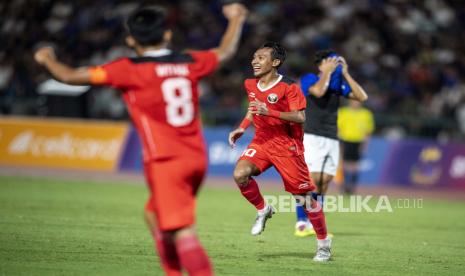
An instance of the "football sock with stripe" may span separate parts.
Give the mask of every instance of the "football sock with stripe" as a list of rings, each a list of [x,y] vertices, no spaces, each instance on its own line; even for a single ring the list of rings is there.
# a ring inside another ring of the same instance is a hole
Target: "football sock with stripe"
[[[213,271],[211,263],[205,251],[199,241],[197,236],[194,235],[190,236],[179,237],[176,241],[176,247],[177,251],[182,267],[187,271],[188,275],[193,276],[209,276],[213,275]]]
[[[250,203],[254,205],[257,210],[262,210],[265,206],[265,202],[263,197],[260,192],[257,182],[252,178],[250,178],[247,185],[239,185],[240,190],[242,194]]]
[[[174,240],[166,238],[160,231],[156,231],[152,234],[156,244],[157,250],[163,270],[164,270],[166,275],[171,276],[182,276],[181,266],[179,258],[176,250],[176,246]]]
[[[326,239],[327,235],[327,231],[325,219],[325,216],[322,209],[320,204],[316,201],[312,199],[312,209],[308,210],[309,209],[305,209],[305,210],[307,214],[308,218],[313,226],[314,229],[317,236],[317,239]]]

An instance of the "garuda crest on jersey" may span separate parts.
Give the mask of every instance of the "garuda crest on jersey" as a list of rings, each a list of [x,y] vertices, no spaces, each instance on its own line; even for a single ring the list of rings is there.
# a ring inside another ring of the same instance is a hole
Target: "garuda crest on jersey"
[[[273,104],[277,102],[278,100],[278,95],[274,93],[272,93],[268,95],[267,98],[268,102]]]

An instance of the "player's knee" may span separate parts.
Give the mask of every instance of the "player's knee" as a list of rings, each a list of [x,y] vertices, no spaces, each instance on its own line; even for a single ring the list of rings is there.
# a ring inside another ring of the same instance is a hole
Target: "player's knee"
[[[156,229],[156,225],[155,214],[151,211],[146,209],[145,211],[144,209],[144,219],[151,232],[152,232]]]
[[[195,236],[197,235],[196,232],[194,225],[189,225],[191,226],[188,226],[180,228],[173,232],[173,234],[176,240],[177,239],[182,238],[190,236]]]
[[[238,186],[243,186],[247,185],[249,178],[251,173],[249,169],[247,168],[236,167],[233,173],[233,176],[235,181]]]

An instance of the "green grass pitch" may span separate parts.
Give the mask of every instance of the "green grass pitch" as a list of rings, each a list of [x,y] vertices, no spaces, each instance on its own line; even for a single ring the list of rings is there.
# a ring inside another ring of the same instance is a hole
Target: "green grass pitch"
[[[314,238],[297,238],[293,236],[294,213],[279,213],[270,220],[264,233],[258,237],[250,236],[249,231],[255,215],[254,209],[243,199],[238,191],[232,188],[205,188],[200,195],[198,209],[198,229],[201,239],[213,261],[217,275],[465,275],[465,203],[440,201],[424,199],[422,209],[395,209],[393,213],[331,213],[327,215],[329,230],[335,234],[333,245],[333,261],[321,265],[311,261],[316,247]],[[151,240],[142,219],[142,212],[147,194],[145,187],[138,185],[81,182],[20,177],[0,177],[0,275],[162,275]]]

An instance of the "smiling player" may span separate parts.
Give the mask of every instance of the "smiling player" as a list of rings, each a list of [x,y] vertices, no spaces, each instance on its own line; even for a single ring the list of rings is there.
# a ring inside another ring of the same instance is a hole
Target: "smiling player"
[[[328,261],[330,257],[331,239],[327,237],[327,232],[324,214],[316,201],[311,198],[310,194],[316,188],[311,179],[303,154],[303,124],[305,120],[305,114],[306,100],[299,86],[287,77],[278,74],[278,69],[283,63],[286,57],[285,49],[277,43],[270,42],[265,44],[256,51],[252,60],[252,65],[255,78],[245,80],[244,85],[249,99],[249,109],[240,126],[229,134],[229,142],[233,147],[236,140],[242,136],[246,128],[253,122],[256,130],[253,140],[241,156],[234,170],[234,179],[242,194],[257,210],[257,216],[251,231],[251,235],[259,235],[264,231],[266,222],[275,212],[273,207],[266,204],[253,177],[260,174],[272,166],[279,172],[283,180],[285,190],[300,199],[305,198],[304,206],[308,219],[313,223],[317,236],[318,248],[313,261]]]

